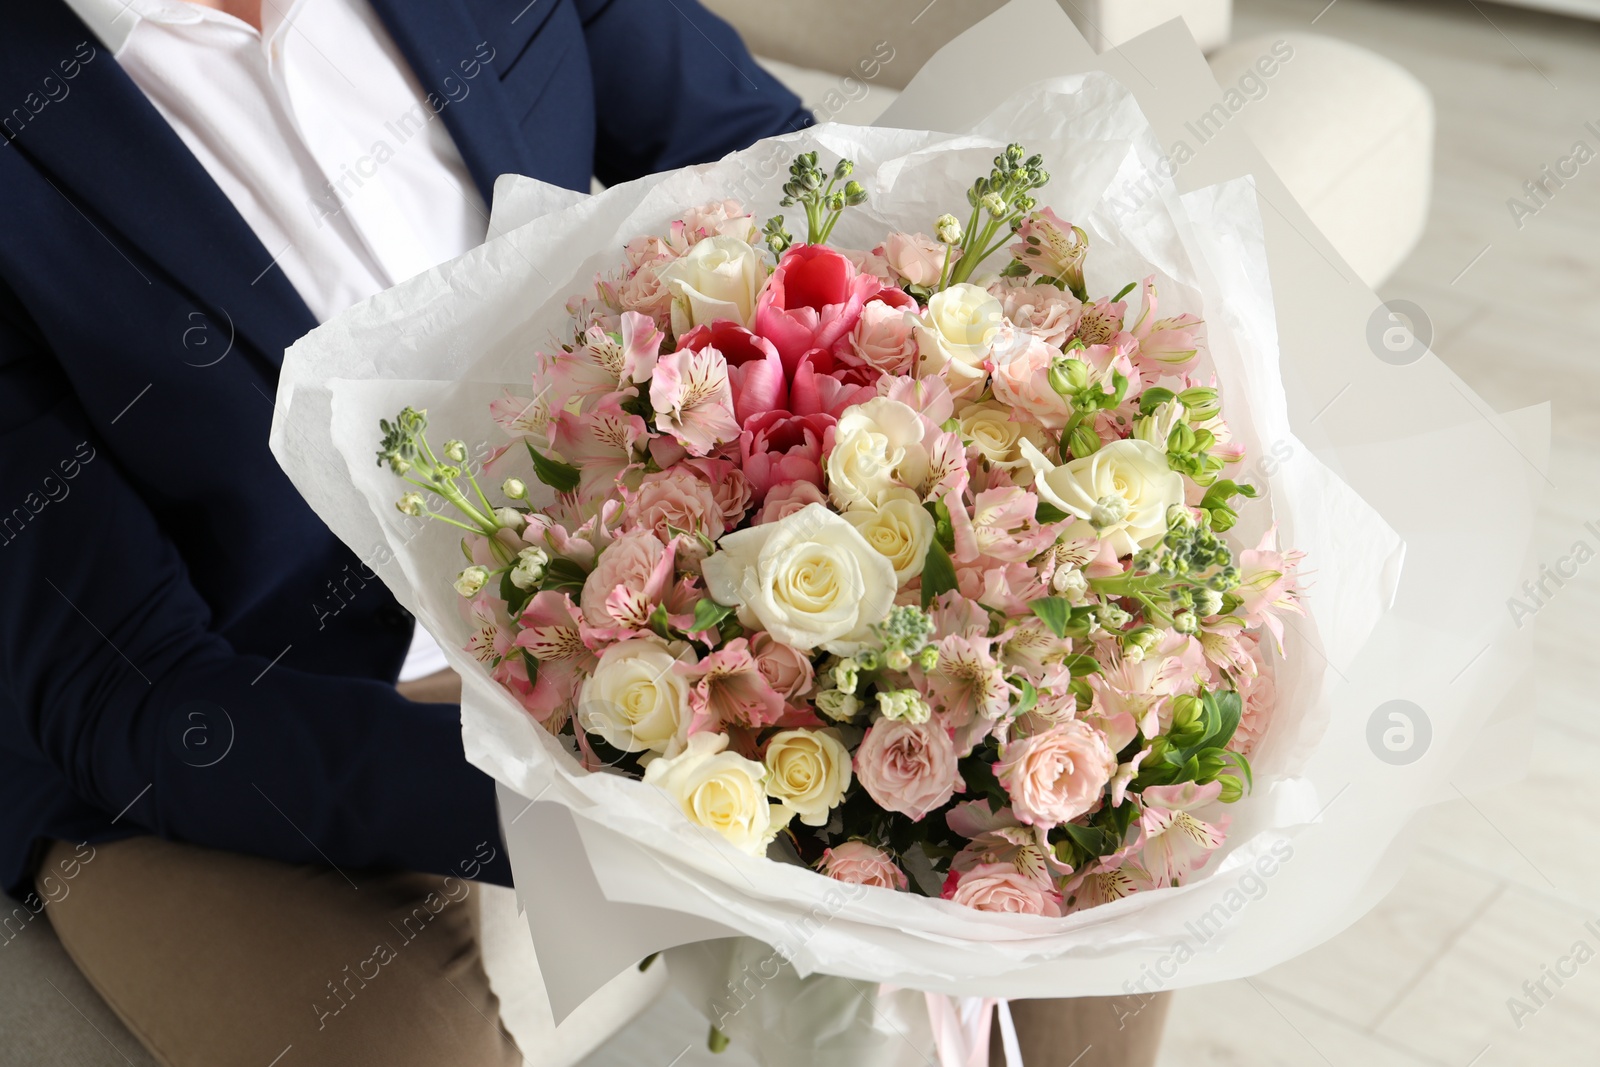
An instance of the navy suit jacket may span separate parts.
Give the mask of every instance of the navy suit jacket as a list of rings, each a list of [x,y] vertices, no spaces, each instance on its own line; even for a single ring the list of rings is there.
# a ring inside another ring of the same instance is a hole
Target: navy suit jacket
[[[60,0],[41,0],[0,9],[0,423],[0,886],[21,895],[46,838],[99,841],[140,832],[299,863],[464,874],[508,882],[491,781],[463,760],[456,706],[408,703],[393,688],[413,622],[298,496],[266,447],[282,351],[316,321],[249,227],[115,60]],[[577,189],[704,161],[811,122],[796,98],[752,62],[734,31],[689,0],[371,0],[423,86],[446,103],[439,110],[486,203],[497,175],[512,171]]]

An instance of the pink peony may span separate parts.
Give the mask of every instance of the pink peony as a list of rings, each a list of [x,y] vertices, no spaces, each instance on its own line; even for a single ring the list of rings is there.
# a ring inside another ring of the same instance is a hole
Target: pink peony
[[[802,653],[778,641],[763,630],[752,635],[749,640],[749,648],[758,668],[771,687],[785,699],[791,701],[798,700],[810,691],[814,682],[814,671],[810,660]]]
[[[785,252],[757,302],[753,329],[775,345],[786,369],[792,377],[804,356],[814,351],[830,352],[855,326],[865,302],[885,290],[878,278],[860,273],[848,258],[827,247],[816,245],[797,245]]]
[[[777,485],[768,492],[764,503],[752,521],[753,526],[779,521],[813,503],[828,504],[828,497],[813,481],[798,480]]]
[[[595,568],[586,579],[579,599],[585,621],[592,627],[640,629],[648,624],[649,615],[668,593],[674,572],[674,549],[666,546],[650,529],[639,529],[618,536],[600,554]]]
[[[908,283],[930,288],[938,284],[945,265],[946,246],[923,233],[909,234],[897,232],[888,234],[880,251],[891,269]],[[950,259],[953,264],[960,256],[960,248],[950,250]]]
[[[918,351],[915,328],[919,320],[914,311],[873,299],[864,305],[860,317],[841,348],[840,357],[847,361],[857,361],[888,375],[906,375],[913,372]]]
[[[847,883],[899,890],[907,890],[908,882],[907,877],[890,855],[879,849],[860,841],[848,841],[824,851],[818,865],[820,872],[829,877]]]
[[[990,293],[1000,299],[1006,319],[1019,328],[1038,337],[1051,348],[1059,350],[1073,337],[1083,305],[1072,295],[1047,284],[1015,286],[1001,282],[990,286]]]
[[[1066,823],[1094,809],[1118,765],[1103,733],[1080,720],[1067,720],[1042,733],[1011,742],[1004,751],[1003,757],[995,766],[995,773],[1011,799],[1013,809],[1021,823],[1050,827]]]
[[[741,464],[754,500],[763,501],[770,490],[786,482],[807,481],[820,487],[823,483],[822,464],[824,455],[832,447],[835,419],[827,414],[793,415],[774,411],[755,416],[744,428],[740,436]]]
[[[866,791],[880,807],[919,820],[945,803],[963,785],[957,767],[957,754],[949,732],[936,721],[913,723],[906,721],[880,720],[866,731],[854,758],[854,771]]]
[[[1022,873],[1010,863],[980,864],[964,874],[952,870],[946,881],[943,898],[982,911],[1055,917],[1061,916],[1061,897],[1048,882]]]
[[[741,425],[754,415],[768,411],[786,409],[788,402],[787,376],[777,351],[770,341],[729,320],[718,320],[695,327],[679,339],[678,350],[700,351],[712,347],[725,359],[735,418]]]
[[[1007,328],[997,339],[989,363],[995,398],[1008,407],[1025,411],[1046,427],[1059,430],[1065,425],[1071,413],[1071,406],[1049,384],[1049,370],[1061,353],[1035,334]]]

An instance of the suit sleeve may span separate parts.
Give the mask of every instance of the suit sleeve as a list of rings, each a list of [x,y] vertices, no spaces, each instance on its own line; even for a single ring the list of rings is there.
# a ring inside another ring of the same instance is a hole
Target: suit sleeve
[[[237,651],[212,628],[211,611],[189,580],[178,552],[94,432],[50,353],[15,299],[0,285],[0,499],[31,511],[25,525],[7,525],[0,541],[0,684],[29,741],[80,798],[131,826],[171,839],[298,863],[328,863],[346,871],[388,867],[509,882],[491,780],[464,761],[457,706],[410,703],[384,682],[301,673]],[[40,504],[70,469],[70,495]]]
[[[596,177],[609,185],[658,171],[711,161],[763,138],[791,132],[813,125],[813,118],[796,97],[753,60],[736,32],[693,0],[577,0],[594,77],[597,114]]]

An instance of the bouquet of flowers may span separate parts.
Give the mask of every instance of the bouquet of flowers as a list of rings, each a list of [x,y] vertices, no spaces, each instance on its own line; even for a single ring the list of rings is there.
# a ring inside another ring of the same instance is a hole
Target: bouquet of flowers
[[[890,987],[963,997],[1127,995],[1257,973],[1333,935],[1379,895],[1408,819],[1442,790],[1520,666],[1520,648],[1484,604],[1515,587],[1538,496],[1512,435],[1433,359],[1398,368],[1367,351],[1376,297],[1337,273],[1256,157],[1207,142],[1213,184],[1179,194],[1169,158],[1125,85],[1138,79],[1159,107],[1204,95],[1192,42],[1169,33],[1095,57],[1052,0],[1014,0],[936,56],[894,105],[904,130],[826,125],[587,196],[508,175],[496,186],[490,242],[332,319],[286,353],[272,438],[275,454],[324,519],[439,639],[462,680],[466,756],[498,781],[509,857],[557,1021],[620,971],[661,950],[679,989],[768,1065],[837,1061],[901,1045]],[[1434,719],[1409,763],[1380,745],[1395,700]],[[934,1000],[907,1009],[942,1034],[988,1015]],[[1013,47],[1019,34],[1050,45],[972,79],[974,56]],[[1495,486],[1494,523],[1482,522],[1483,485]]]
[[[1056,916],[1182,881],[1225,841],[1225,806],[1250,789],[1250,753],[1271,724],[1282,612],[1298,612],[1297,552],[1278,548],[1274,529],[1252,545],[1229,544],[1237,508],[1257,492],[1240,474],[1246,450],[1229,431],[1199,316],[1169,309],[1150,275],[1107,295],[1086,289],[1090,236],[1040,203],[1045,161],[1013,142],[967,190],[962,214],[928,219],[929,233],[885,232],[871,250],[832,247],[835,225],[869,198],[846,158],[823,166],[815,150],[792,159],[781,207],[804,209],[804,239],[791,236],[785,214],[761,221],[728,197],[693,207],[662,231],[633,236],[590,291],[572,298],[566,329],[526,360],[530,388],[492,401],[487,414],[508,436],[475,475],[462,440],[430,445],[425,414],[410,407],[383,423],[379,460],[409,485],[397,508],[459,526],[466,565],[453,578],[472,628],[463,648],[588,770],[624,774],[664,790],[688,820],[747,852],[805,864],[834,879],[952,900],[982,910]],[[533,484],[513,475],[485,490],[509,455],[532,466]]]

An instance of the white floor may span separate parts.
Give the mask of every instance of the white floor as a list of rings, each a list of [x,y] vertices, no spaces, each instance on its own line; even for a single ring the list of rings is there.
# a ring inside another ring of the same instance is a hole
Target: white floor
[[[1437,808],[1424,827],[1428,842],[1402,884],[1364,920],[1323,947],[1254,979],[1182,992],[1176,998],[1161,1067],[1319,1065],[1491,1067],[1599,1062],[1600,962],[1577,963],[1600,949],[1600,886],[1600,708],[1590,687],[1600,675],[1600,649],[1591,637],[1600,609],[1600,565],[1583,569],[1539,612],[1537,679],[1527,694],[1542,756],[1526,782]],[[1552,563],[1581,540],[1600,550],[1584,523],[1600,519],[1600,161],[1585,167],[1519,228],[1505,202],[1582,140],[1599,152],[1600,129],[1600,24],[1464,0],[1236,0],[1235,38],[1291,28],[1337,36],[1387,55],[1415,73],[1435,95],[1438,118],[1435,198],[1423,242],[1381,294],[1416,301],[1434,319],[1436,352],[1497,409],[1553,399],[1554,443],[1539,558]],[[1549,979],[1558,966],[1575,977]]]

